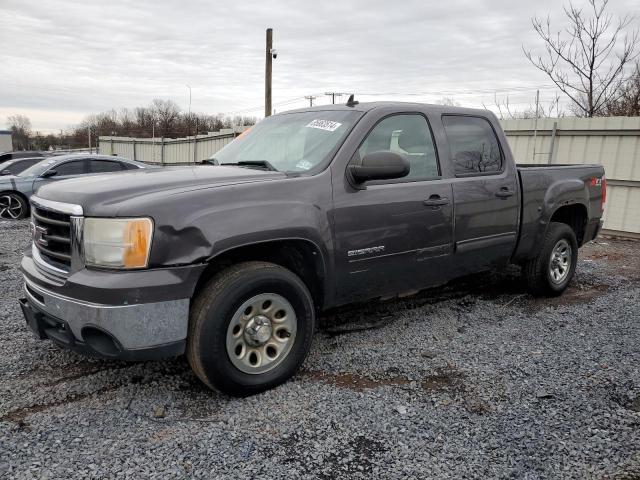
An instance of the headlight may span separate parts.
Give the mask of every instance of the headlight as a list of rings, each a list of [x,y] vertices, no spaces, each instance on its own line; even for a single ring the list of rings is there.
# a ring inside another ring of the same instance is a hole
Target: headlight
[[[84,253],[86,265],[113,268],[133,269],[147,267],[153,231],[153,221],[148,218],[85,218],[84,223]]]

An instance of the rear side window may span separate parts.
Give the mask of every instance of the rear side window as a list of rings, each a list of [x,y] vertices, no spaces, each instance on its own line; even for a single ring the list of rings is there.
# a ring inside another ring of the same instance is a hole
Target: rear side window
[[[76,161],[72,161],[61,164],[53,168],[57,171],[57,176],[77,175],[84,174],[84,160],[78,160]]]
[[[452,115],[444,115],[442,119],[449,145],[456,175],[467,175],[481,173],[496,173],[502,171],[502,155],[497,137],[490,123],[486,119],[479,117]]]
[[[40,159],[36,160],[26,160],[16,161],[10,165],[6,166],[5,170],[7,170],[13,174],[17,174],[21,172],[27,168],[42,160]]]
[[[434,144],[429,127],[425,118],[418,114],[398,114],[386,118],[380,121],[368,135],[358,150],[360,161],[365,155],[378,151],[391,151],[403,155],[409,161],[410,169],[408,176],[402,178],[406,180],[415,181],[435,178],[439,176],[439,171]]]
[[[118,172],[123,170],[123,169],[120,163],[115,161],[101,160],[89,160],[89,173],[97,173]]]

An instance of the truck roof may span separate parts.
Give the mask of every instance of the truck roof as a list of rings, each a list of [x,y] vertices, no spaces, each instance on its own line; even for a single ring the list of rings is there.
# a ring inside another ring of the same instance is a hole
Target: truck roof
[[[448,113],[469,114],[494,115],[491,110],[432,104],[428,104],[417,102],[380,101],[374,102],[364,102],[351,106],[344,104],[333,104],[316,106],[284,111],[277,114],[284,114],[296,112],[318,111],[339,110],[353,110],[363,112],[367,112],[378,108],[395,107],[400,110],[403,108],[415,108],[426,109],[437,114]]]

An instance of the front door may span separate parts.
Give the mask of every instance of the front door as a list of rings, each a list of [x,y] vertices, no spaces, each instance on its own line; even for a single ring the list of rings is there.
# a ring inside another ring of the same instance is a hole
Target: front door
[[[333,214],[336,256],[337,300],[343,302],[412,290],[437,282],[443,275],[442,268],[449,260],[453,249],[452,232],[453,199],[451,179],[442,179],[432,136],[426,119],[421,113],[407,113],[384,117],[374,126],[353,156],[351,162],[358,162],[368,153],[387,150],[402,154],[410,161],[410,174],[406,177],[394,180],[366,182],[363,189],[353,188],[344,178],[344,171],[334,171],[334,210]]]
[[[35,179],[33,187],[34,192],[43,185],[60,180],[76,177],[87,173],[86,159],[77,159],[58,164],[53,166],[46,171],[39,177]],[[47,176],[47,173],[54,173],[50,176]]]

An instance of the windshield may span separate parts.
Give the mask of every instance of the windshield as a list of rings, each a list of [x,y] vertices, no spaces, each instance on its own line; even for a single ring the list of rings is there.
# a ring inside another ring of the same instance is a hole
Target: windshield
[[[335,110],[321,111],[314,111],[279,115],[266,118],[215,154],[213,158],[221,165],[232,164],[254,167],[260,167],[285,172],[305,172],[323,163],[340,143],[360,115],[360,112]]]
[[[46,159],[39,162],[23,171],[17,175],[21,177],[38,176],[50,167],[56,161],[53,159]]]

